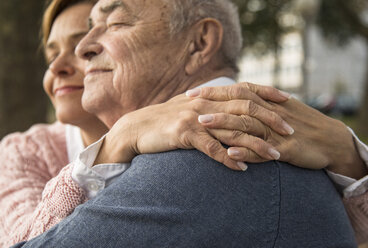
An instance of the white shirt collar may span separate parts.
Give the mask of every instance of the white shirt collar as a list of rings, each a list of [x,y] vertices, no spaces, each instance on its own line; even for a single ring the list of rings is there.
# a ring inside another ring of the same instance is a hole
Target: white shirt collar
[[[70,125],[66,125],[66,143],[68,156],[69,162],[74,161],[78,156],[84,149],[85,147],[82,138],[80,130],[78,127]]]
[[[215,79],[214,79],[203,84],[195,88],[213,87],[222,86],[228,86],[236,83],[236,81],[228,77],[220,77]]]

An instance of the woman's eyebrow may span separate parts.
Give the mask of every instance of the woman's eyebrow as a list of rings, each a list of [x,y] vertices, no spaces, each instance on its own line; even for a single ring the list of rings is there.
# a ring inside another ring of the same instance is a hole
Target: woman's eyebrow
[[[71,42],[79,40],[85,36],[88,32],[89,31],[81,31],[70,35],[68,38],[68,40],[73,41]],[[56,49],[57,45],[58,44],[54,41],[51,41],[47,43],[45,49],[47,50],[45,51],[50,50]]]

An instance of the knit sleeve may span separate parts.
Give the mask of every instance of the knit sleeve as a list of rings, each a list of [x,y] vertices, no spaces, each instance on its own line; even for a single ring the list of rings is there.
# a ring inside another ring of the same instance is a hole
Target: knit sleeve
[[[354,197],[346,198],[343,199],[344,204],[355,232],[356,237],[359,244],[363,243],[368,242],[368,192],[364,194],[359,196]]]
[[[0,247],[7,247],[21,241],[28,240],[44,232],[59,222],[73,211],[75,207],[84,202],[85,198],[84,192],[74,182],[71,178],[71,172],[73,167],[72,163],[64,167],[61,171],[54,168],[62,167],[62,163],[67,160],[61,159],[65,156],[59,153],[59,149],[64,151],[66,147],[59,147],[63,143],[52,142],[55,140],[44,137],[45,131],[41,135],[25,135],[14,136],[1,142],[0,149],[0,222]]]
[[[71,171],[74,164],[68,164],[59,174],[59,175],[50,180],[46,185],[42,193],[42,198],[33,212],[27,215],[20,216],[20,217],[9,236],[13,238],[9,240],[9,246],[24,240],[28,240],[41,234],[49,229],[73,212],[77,206],[85,202],[86,199],[83,192],[71,178]]]

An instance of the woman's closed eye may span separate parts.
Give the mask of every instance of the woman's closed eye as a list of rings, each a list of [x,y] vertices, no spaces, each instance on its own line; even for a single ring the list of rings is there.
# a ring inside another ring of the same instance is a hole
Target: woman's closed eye
[[[55,61],[58,56],[58,54],[53,54],[51,55],[47,55],[46,59],[47,65],[48,66],[49,66]]]

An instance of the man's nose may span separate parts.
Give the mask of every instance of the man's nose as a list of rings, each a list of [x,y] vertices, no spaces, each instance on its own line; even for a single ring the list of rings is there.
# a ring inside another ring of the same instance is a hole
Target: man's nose
[[[81,58],[85,60],[90,60],[95,56],[101,53],[103,49],[102,45],[96,41],[93,40],[90,33],[89,33],[81,40],[76,48],[76,55]]]

